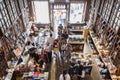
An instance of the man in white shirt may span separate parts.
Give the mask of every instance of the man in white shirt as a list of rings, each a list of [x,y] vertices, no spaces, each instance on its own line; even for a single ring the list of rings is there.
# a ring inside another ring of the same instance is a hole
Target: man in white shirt
[[[47,42],[51,45],[53,45],[54,39],[52,36],[52,34],[50,34],[50,36],[47,40]]]

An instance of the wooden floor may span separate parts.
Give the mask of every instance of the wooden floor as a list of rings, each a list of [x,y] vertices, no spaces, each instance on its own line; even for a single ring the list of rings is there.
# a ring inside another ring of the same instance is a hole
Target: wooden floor
[[[62,72],[63,69],[67,68],[68,64],[68,63],[63,64],[62,62],[58,63],[56,59],[54,57],[52,63],[51,67],[50,76],[50,80],[59,80],[59,77]],[[85,43],[83,52],[85,53],[83,54],[91,54],[91,53],[88,43]],[[87,75],[86,78],[86,80],[92,80],[91,76],[89,75]]]
[[[54,57],[51,65],[50,76],[50,80],[55,80],[56,70],[56,59]]]

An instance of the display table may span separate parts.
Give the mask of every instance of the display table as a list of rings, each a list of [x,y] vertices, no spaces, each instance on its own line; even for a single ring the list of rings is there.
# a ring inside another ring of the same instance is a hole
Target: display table
[[[48,80],[49,72],[47,72],[36,74],[33,72],[28,72],[24,73],[24,75],[22,77],[23,80],[33,79],[34,78],[36,80],[36,79],[39,80]]]
[[[73,52],[72,54],[71,52],[71,59],[75,59],[75,61],[79,61],[80,59],[81,63],[84,63],[85,61],[86,65],[87,66],[91,66],[92,64],[92,59],[91,55],[81,53],[77,52]]]
[[[83,54],[81,52],[81,54],[77,52],[73,52],[71,55],[71,60],[70,58],[71,63],[73,60],[75,64],[74,66],[77,66],[78,61],[80,61],[82,63],[80,64],[84,66],[85,73],[82,73],[82,76],[84,79],[85,75],[90,75],[91,73],[92,68],[93,64],[91,55]],[[73,78],[74,78],[76,74],[74,74]],[[77,70],[75,70],[74,73],[77,73],[75,71]]]

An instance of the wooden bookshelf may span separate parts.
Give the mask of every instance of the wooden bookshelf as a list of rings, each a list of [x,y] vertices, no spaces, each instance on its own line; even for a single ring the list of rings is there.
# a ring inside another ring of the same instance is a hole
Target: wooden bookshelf
[[[69,32],[69,36],[68,43],[70,43],[72,45],[73,49],[73,51],[78,52],[83,52],[84,44],[84,40],[83,31],[85,23],[80,23],[82,24],[77,23],[75,24],[70,24],[70,26],[68,28]]]
[[[97,16],[96,20],[94,15],[90,16],[92,17],[91,21],[90,21],[93,26],[92,29],[96,35],[100,40],[100,42],[99,43],[106,48],[108,48],[110,52],[109,56],[110,56],[113,63],[113,65],[114,63],[116,67],[120,64],[119,60],[118,60],[120,48],[119,47],[120,43],[119,45],[120,36],[119,38],[120,32],[120,0],[101,0],[100,5],[95,3],[99,3],[99,0],[93,0],[91,4],[92,5],[91,10],[94,9],[95,9],[95,11],[91,11],[91,14],[97,14]],[[118,55],[118,56],[115,56],[113,59],[113,55],[117,55]],[[92,24],[92,22],[94,22],[95,20],[95,23]],[[95,8],[95,7],[99,7],[100,8]]]
[[[118,79],[120,79],[119,77],[120,77],[120,76],[117,76],[116,77],[116,72],[117,68],[113,63],[111,58],[109,49],[103,48],[105,47],[99,44],[100,38],[99,40],[98,35],[97,37],[93,31],[90,31],[90,36],[93,42],[93,44],[94,44],[96,49],[98,53],[98,55],[104,64],[107,68],[109,72],[109,76],[111,76],[107,78],[111,80]],[[107,75],[108,75],[108,74],[107,73]]]
[[[29,15],[27,13],[27,9],[26,9],[28,5],[27,4],[27,0],[19,1],[21,0],[1,0],[0,3],[0,25],[1,33],[3,34],[0,39],[1,41],[2,39],[3,43],[2,48],[5,54],[4,58],[5,56],[4,64],[5,62],[6,67],[9,64],[6,64],[9,60],[12,60],[10,59],[15,57],[14,55],[13,57],[12,50],[13,48],[16,44],[18,39],[20,39],[20,35],[21,37],[24,31],[25,33],[26,27],[27,29],[29,25],[28,25],[29,23],[27,19],[28,19]],[[19,59],[18,57],[18,60],[15,60],[15,64],[13,69],[10,71],[12,71],[11,74],[14,73],[14,69],[18,63]],[[19,57],[21,56],[23,51],[24,51],[25,43],[23,43],[23,50],[22,48],[19,56]],[[5,69],[7,68],[3,66],[5,65],[2,66],[0,70]],[[7,75],[5,74],[2,76],[7,76],[8,74]],[[3,63],[1,60],[0,64],[1,62]],[[6,70],[2,71],[5,72],[5,71]],[[1,63],[0,65],[2,65]],[[8,79],[10,80],[10,78]],[[25,11],[22,11],[23,10]],[[12,78],[12,75],[11,76]]]

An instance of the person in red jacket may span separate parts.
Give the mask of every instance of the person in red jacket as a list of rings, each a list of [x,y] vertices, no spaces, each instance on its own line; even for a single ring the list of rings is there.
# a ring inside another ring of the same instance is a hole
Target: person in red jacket
[[[34,31],[34,24],[32,24],[31,29],[32,30]]]

